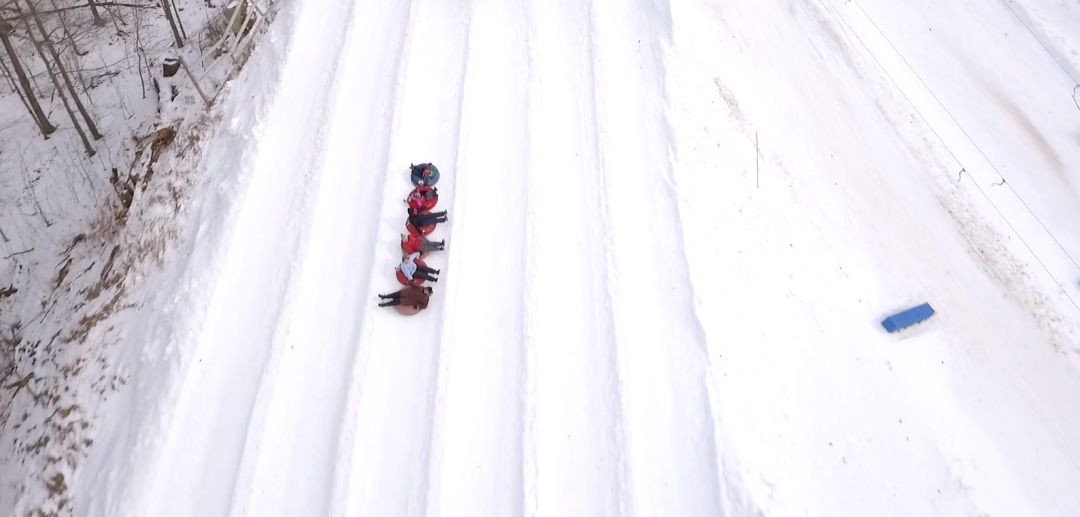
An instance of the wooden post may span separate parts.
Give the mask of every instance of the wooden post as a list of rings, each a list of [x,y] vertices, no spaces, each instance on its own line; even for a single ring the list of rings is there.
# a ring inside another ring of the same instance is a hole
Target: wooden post
[[[204,92],[202,90],[197,81],[197,80],[186,64],[182,57],[178,57],[177,59],[185,71],[188,75],[197,92],[200,96],[208,109],[211,105],[211,102]]]

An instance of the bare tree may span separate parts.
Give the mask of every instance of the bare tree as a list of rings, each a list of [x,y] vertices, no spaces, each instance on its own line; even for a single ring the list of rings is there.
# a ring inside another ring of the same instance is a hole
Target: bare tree
[[[73,125],[81,140],[88,155],[93,156],[96,152],[91,144],[76,115],[72,109],[63,88],[47,58],[43,42],[34,37],[27,27],[28,32],[27,36],[34,45],[46,69],[48,75],[54,86],[54,90],[59,97],[63,105],[71,120]]]
[[[77,117],[72,109],[61,85],[47,59],[44,52],[39,52],[40,56],[47,69],[48,74],[54,85],[55,90],[71,120],[73,125],[83,144],[88,156],[92,156],[96,153],[85,132],[81,126]]]
[[[136,52],[136,68],[139,72],[141,90],[143,99],[146,99],[146,81],[144,75],[144,70],[149,67],[144,67],[145,57],[144,53],[145,51],[141,38],[141,32],[142,20],[138,9],[133,9],[134,27],[136,42],[135,48]]]
[[[22,88],[22,92],[30,112],[45,139],[56,130],[44,113],[31,87],[30,82],[10,40],[10,34],[13,28],[9,23],[0,21],[0,39],[12,63],[12,68]]]
[[[72,98],[72,99],[85,122],[91,134],[95,140],[102,138],[88,112],[79,97],[73,85],[70,77],[60,57],[53,44],[32,0],[27,0],[30,13],[42,37],[42,42],[44,46],[49,52]]]
[[[183,38],[182,38],[178,28],[176,19],[173,14],[170,0],[161,0],[161,1],[165,16],[169,23],[171,29],[174,36],[175,42],[178,48],[183,48],[184,44]]]
[[[188,39],[184,25],[175,1],[175,0],[170,2],[173,15],[177,23],[180,32],[184,40]]]
[[[89,3],[83,4],[70,5],[47,10],[39,10],[40,15],[45,16],[62,13],[69,11],[78,10],[86,8],[90,8],[92,13],[104,10],[108,13],[113,14],[110,8],[120,7],[144,9],[156,9],[160,6],[156,3],[138,3],[109,1],[105,2],[98,0],[87,0]],[[0,18],[4,21],[11,22],[15,22],[21,20],[26,16],[21,14],[17,16]],[[100,22],[102,26],[106,23],[104,19],[99,13],[94,25],[96,25]],[[6,0],[5,6],[14,2],[12,0]]]
[[[66,19],[67,17],[63,15],[56,15],[63,30],[65,40],[76,56],[81,57],[86,55],[89,51],[80,51],[75,39],[74,34],[68,24]],[[74,70],[77,78],[84,92],[87,92],[87,97],[91,104],[94,104],[93,99],[89,94],[89,90],[81,66],[80,67],[77,59]],[[55,0],[49,0],[55,11],[57,7]]]
[[[69,26],[67,22],[67,16],[58,13],[56,17],[60,24],[64,35],[64,39],[78,57],[85,56],[88,52],[80,50]],[[53,7],[53,11],[59,11],[55,0],[48,0]],[[40,16],[43,13],[39,13]]]
[[[98,27],[103,27],[106,23],[99,13],[97,4],[97,0],[87,0],[89,6],[91,11],[94,18],[94,25]]]
[[[0,69],[8,80],[12,91],[18,96],[21,102],[37,123],[37,116],[33,111],[33,109],[20,89],[11,70],[7,65],[5,60],[2,54],[0,54]]]

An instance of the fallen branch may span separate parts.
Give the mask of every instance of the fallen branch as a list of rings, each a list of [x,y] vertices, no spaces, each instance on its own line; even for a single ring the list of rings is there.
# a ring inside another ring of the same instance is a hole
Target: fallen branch
[[[30,248],[25,250],[18,252],[13,253],[3,258],[6,260],[18,255],[19,255],[27,253],[34,251],[34,248]]]
[[[27,388],[36,399],[36,395],[26,386],[34,379],[34,373],[30,372],[25,376],[18,380],[10,384],[2,386],[5,389],[14,390],[10,396],[13,401],[15,397],[23,388]]]
[[[97,3],[97,7],[123,7],[147,9],[157,8],[157,6],[152,4],[136,4],[116,2],[109,2],[105,3]],[[56,14],[71,10],[93,7],[89,4],[83,4],[81,5],[69,6],[48,10],[40,11],[39,14],[44,15]],[[11,22],[16,22],[30,17],[29,13],[9,18],[3,18],[2,21]]]

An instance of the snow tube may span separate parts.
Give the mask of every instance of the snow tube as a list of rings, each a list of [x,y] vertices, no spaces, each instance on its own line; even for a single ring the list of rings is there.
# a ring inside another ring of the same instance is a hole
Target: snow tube
[[[412,223],[407,221],[406,224],[406,228],[408,232],[414,235],[420,235],[424,236],[428,235],[434,231],[437,225],[434,224],[418,228],[413,225]]]
[[[428,212],[435,207],[438,201],[438,193],[433,187],[422,185],[414,188],[410,193],[406,201],[412,210],[419,213]]]
[[[400,269],[395,270],[397,280],[403,285],[409,285],[410,283],[408,279]],[[418,277],[414,276],[411,283],[413,285],[418,286],[423,284],[424,280]],[[418,259],[414,261],[418,267],[426,267],[426,263],[422,260]]]
[[[402,239],[401,244],[402,255],[406,256],[415,252],[420,253],[419,258],[424,258],[431,252],[424,250],[425,238],[412,233],[408,237]]]
[[[398,305],[394,306],[397,311],[398,312],[403,315],[408,316],[414,315],[420,312],[421,310],[411,306]]]
[[[431,162],[417,165],[411,165],[411,180],[414,185],[421,186],[432,186],[436,184],[440,178],[440,174],[437,168]]]

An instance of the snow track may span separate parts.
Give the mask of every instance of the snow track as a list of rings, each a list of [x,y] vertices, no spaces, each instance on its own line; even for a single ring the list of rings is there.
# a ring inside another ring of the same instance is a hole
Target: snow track
[[[379,228],[373,242],[376,247],[372,269],[375,273],[368,291],[368,306],[358,346],[365,362],[354,375],[360,380],[350,404],[356,404],[355,436],[341,455],[350,459],[351,467],[344,467],[343,489],[348,493],[344,513],[359,515],[409,515],[424,511],[428,494],[426,479],[430,457],[444,297],[454,273],[445,266],[445,257],[453,255],[452,223],[442,225],[432,237],[447,240],[447,251],[432,257],[428,264],[443,271],[430,307],[418,319],[396,317],[394,310],[374,308],[377,293],[399,289],[393,277],[394,266],[400,261],[399,237],[404,231],[405,212],[403,200],[411,187],[407,178],[407,164],[434,161],[443,171],[440,187],[440,207],[452,207],[458,156],[458,138],[467,47],[467,8],[426,0],[413,1],[404,25],[407,37],[397,69],[399,87],[394,97],[393,122],[388,128],[388,162],[383,166],[390,170],[379,206]],[[374,426],[360,424],[364,422],[380,422]]]
[[[664,111],[665,88],[661,46],[671,30],[666,4],[641,1],[634,4],[595,3],[591,15],[593,89],[599,153],[595,195],[604,227],[593,227],[591,238],[604,243],[602,271],[595,275],[605,281],[601,297],[606,307],[607,329],[621,382],[622,428],[630,462],[628,485],[632,488],[632,513],[643,515],[717,515],[722,487],[717,461],[716,439],[706,377],[708,373],[707,343],[694,306],[694,294],[689,278],[676,187],[672,181],[669,146],[649,143],[672,141]]]
[[[142,464],[149,470],[131,478],[130,499],[119,500],[121,513],[129,515],[169,515],[176,512],[200,515],[220,515],[233,513],[262,492],[251,493],[253,480],[270,472],[256,470],[267,463],[264,447],[281,447],[279,440],[293,439],[290,428],[272,427],[278,415],[268,412],[282,402],[278,380],[289,381],[292,370],[282,368],[282,354],[289,349],[287,327],[275,323],[289,321],[294,311],[298,277],[303,274],[303,245],[311,220],[311,191],[318,185],[325,125],[333,104],[340,57],[352,18],[345,3],[328,10],[296,3],[290,46],[282,66],[286,71],[259,132],[254,161],[240,179],[241,190],[228,214],[232,227],[224,230],[218,268],[211,271],[190,270],[185,291],[212,284],[208,292],[199,293],[206,308],[205,317],[186,344],[174,390],[165,403],[172,403],[160,431],[148,428],[142,442],[154,440]],[[333,35],[336,45],[323,45],[320,33]],[[301,484],[293,487],[300,493],[318,488]],[[246,321],[261,321],[258,329],[237,323]],[[302,66],[306,73],[286,72]]]
[[[523,451],[524,350],[523,315],[520,303],[523,297],[525,253],[526,179],[532,172],[524,158],[527,154],[525,101],[528,89],[525,39],[515,31],[523,25],[523,8],[498,2],[480,2],[470,7],[467,58],[463,79],[462,115],[458,134],[457,161],[453,165],[453,203],[447,205],[451,218],[445,283],[436,293],[445,305],[438,342],[439,366],[430,462],[425,480],[427,490],[426,515],[522,515]]]
[[[174,287],[196,306],[190,333],[173,336],[178,351],[155,417],[137,424],[133,465],[90,515],[595,516],[1070,514],[1080,503],[1067,489],[1080,480],[1080,418],[1073,408],[1080,391],[1076,269],[1069,259],[1079,242],[1068,226],[1078,209],[1073,168],[1080,156],[1067,147],[1066,94],[1037,106],[1050,115],[1012,118],[997,131],[942,71],[934,36],[901,33],[932,19],[960,21],[960,11],[873,1],[760,2],[555,0],[295,3],[288,48],[265,115],[250,127],[252,167],[210,185],[208,198],[228,204],[194,248],[210,267],[201,272],[195,259]],[[442,272],[429,308],[412,318],[377,306],[376,294],[394,291],[410,164],[428,161],[441,168],[439,207],[450,214],[432,236],[448,244],[427,262]],[[924,299],[939,309],[939,317],[900,338],[880,332],[880,315]],[[1075,49],[1062,21],[1044,33],[1021,35],[1017,48]],[[1027,65],[1056,89],[1066,82],[1061,52]],[[1021,87],[989,83],[975,93],[1021,109]],[[225,131],[208,153],[207,167],[228,166],[236,134]],[[1007,3],[977,13],[1018,30],[1022,20]],[[995,166],[1018,175],[1016,191],[992,190]],[[1003,61],[1017,58],[991,30],[980,35]],[[1022,10],[1033,27],[1049,26],[1035,8]],[[1046,196],[1035,210],[1023,206],[1040,192]],[[891,38],[932,42],[891,46]]]
[[[386,275],[377,275],[376,263],[391,250],[355,244],[385,237],[384,225],[380,224],[385,208],[391,166],[387,148],[394,121],[397,96],[388,83],[369,83],[361,71],[394,75],[402,60],[408,14],[407,8],[379,8],[358,1],[350,14],[355,24],[346,34],[335,107],[328,121],[326,147],[307,234],[301,252],[302,264],[293,298],[296,307],[290,318],[279,320],[285,328],[284,344],[277,353],[276,371],[263,390],[263,425],[253,427],[249,441],[256,444],[245,497],[238,498],[233,513],[241,515],[302,514],[328,515],[345,496],[333,481],[339,470],[345,418],[354,402],[347,398],[354,376],[354,363],[365,322],[369,320],[371,301],[367,294],[381,288]],[[370,37],[376,22],[401,29],[386,41],[375,41]]]

